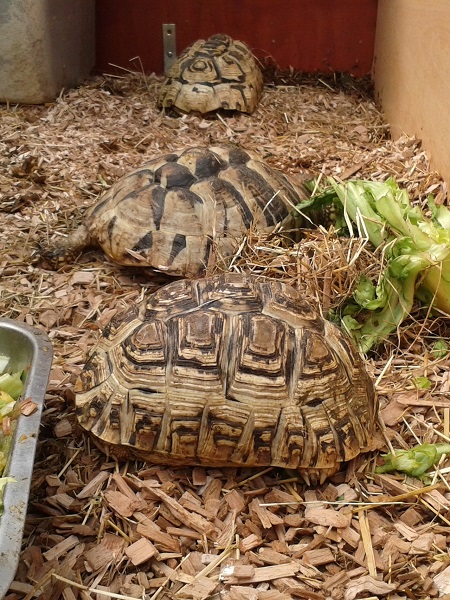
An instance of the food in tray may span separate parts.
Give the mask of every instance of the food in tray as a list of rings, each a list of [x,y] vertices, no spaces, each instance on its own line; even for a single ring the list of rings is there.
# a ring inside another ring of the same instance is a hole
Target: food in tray
[[[10,482],[14,482],[13,477],[4,477],[2,476],[8,463],[9,457],[11,451],[15,424],[17,418],[19,413],[16,402],[23,392],[24,388],[23,378],[24,376],[24,371],[12,372],[8,368],[10,360],[8,356],[0,355],[0,502],[2,491],[5,485]],[[0,503],[0,515],[2,512]]]

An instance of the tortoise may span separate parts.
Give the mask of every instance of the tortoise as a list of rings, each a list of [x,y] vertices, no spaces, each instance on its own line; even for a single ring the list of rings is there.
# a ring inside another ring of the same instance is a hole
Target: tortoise
[[[344,332],[321,316],[297,289],[277,280],[261,280],[253,275],[226,273],[205,278],[176,280],[150,294],[121,317],[111,321],[91,353],[75,385],[77,420],[104,452],[120,458],[136,457],[152,463],[179,466],[189,465],[249,467],[275,466],[296,469],[307,482],[320,483],[340,469],[341,464],[367,449],[374,431],[377,412],[377,400],[372,382],[359,355]]]
[[[55,266],[72,261],[88,246],[100,246],[112,261],[125,266],[151,267],[172,276],[198,276],[219,256],[222,260],[233,255],[250,227],[262,232],[270,232],[277,224],[287,229],[293,225],[292,208],[308,195],[302,184],[262,160],[258,155],[229,144],[219,144],[212,146],[197,146],[158,156],[122,177],[106,191],[94,205],[85,212],[81,226],[55,245],[41,249],[41,255]]]
[[[199,40],[184,51],[168,70],[167,76],[160,89],[158,97],[158,106],[175,109],[182,112],[195,112],[203,114],[218,110],[237,111],[252,113],[257,105],[263,90],[263,81],[262,74],[252,53],[244,42],[235,40],[225,34],[216,34],[206,40]]]

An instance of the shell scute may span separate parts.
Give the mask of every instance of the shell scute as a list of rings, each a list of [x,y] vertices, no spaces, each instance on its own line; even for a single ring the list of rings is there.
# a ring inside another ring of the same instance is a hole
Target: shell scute
[[[196,181],[195,177],[187,167],[181,164],[174,162],[170,162],[162,165],[154,172],[153,183],[160,184],[164,189],[179,188],[183,188],[191,186]]]

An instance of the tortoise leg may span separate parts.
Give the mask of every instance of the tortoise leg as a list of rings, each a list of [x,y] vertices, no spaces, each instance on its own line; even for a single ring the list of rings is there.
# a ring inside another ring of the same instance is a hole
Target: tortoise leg
[[[326,480],[326,479],[335,474],[339,467],[335,466],[334,467],[317,469],[311,468],[301,468],[297,469],[297,472],[307,485],[312,486],[322,485]]]

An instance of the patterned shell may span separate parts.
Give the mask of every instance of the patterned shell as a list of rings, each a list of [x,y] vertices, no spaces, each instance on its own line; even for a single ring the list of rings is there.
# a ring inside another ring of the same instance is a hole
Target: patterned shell
[[[250,49],[243,42],[232,40],[229,36],[219,34],[211,37],[206,41],[200,40],[185,50],[170,68],[160,90],[158,101],[159,106],[176,108],[185,112],[198,112],[203,114],[220,109],[233,110],[249,113],[253,112],[263,91],[263,80],[261,72]]]
[[[239,466],[276,466],[297,469],[307,481],[322,481],[339,469],[341,463],[354,457],[366,448],[374,430],[377,405],[374,389],[361,360],[344,333],[317,313],[294,288],[276,281],[260,281],[252,276],[227,274],[196,280],[182,280],[165,285],[121,319],[112,321],[88,360],[75,388],[78,420],[104,450],[120,457],[136,456],[150,462],[172,465]]]
[[[293,206],[307,196],[302,186],[252,153],[230,145],[208,147],[194,147],[155,158],[118,180],[84,216],[84,227],[88,230],[91,244],[99,245],[114,262],[122,265],[147,266],[175,276],[198,276],[218,256],[225,258],[233,255],[250,226],[259,231],[270,231],[278,224],[290,225]]]

